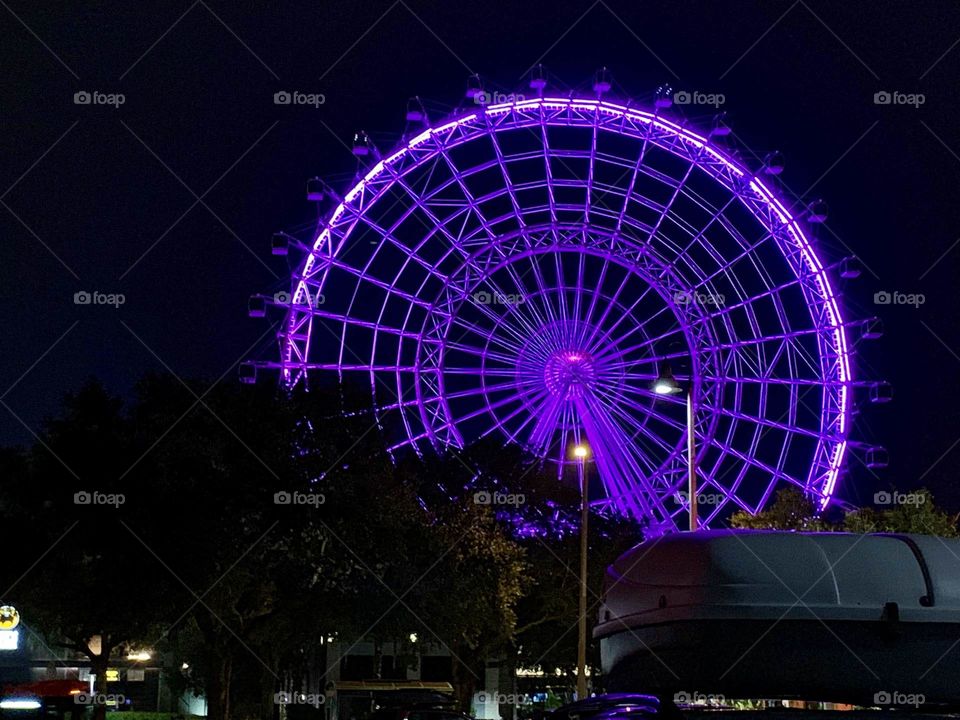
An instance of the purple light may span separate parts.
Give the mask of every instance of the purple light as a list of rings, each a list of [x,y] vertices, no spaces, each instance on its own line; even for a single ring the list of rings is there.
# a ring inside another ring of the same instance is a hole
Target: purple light
[[[673,364],[677,381],[695,397],[698,468],[703,490],[720,498],[714,506],[701,507],[705,523],[729,508],[760,509],[783,483],[802,487],[825,507],[835,490],[850,430],[850,354],[840,308],[826,271],[804,230],[779,196],[707,138],[653,113],[600,100],[540,98],[492,105],[425,130],[369,170],[328,218],[295,279],[277,366],[291,385],[323,369],[368,379],[379,418],[394,412],[405,433],[391,449],[460,446],[491,434],[522,445],[555,463],[559,475],[571,464],[570,446],[588,444],[605,489],[605,503],[664,532],[685,525],[684,398],[655,384],[661,364]],[[565,142],[552,145],[554,128],[565,128]]]

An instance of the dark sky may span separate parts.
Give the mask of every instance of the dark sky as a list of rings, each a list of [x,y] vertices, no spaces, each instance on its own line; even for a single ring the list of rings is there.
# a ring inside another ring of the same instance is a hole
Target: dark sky
[[[315,219],[315,208],[304,200],[304,179],[320,174],[342,189],[357,167],[344,145],[358,128],[368,130],[385,150],[400,138],[407,98],[419,94],[434,108],[453,108],[462,100],[467,77],[475,71],[503,90],[522,89],[524,72],[539,60],[568,87],[588,83],[598,66],[611,68],[619,94],[645,98],[664,81],[680,89],[722,93],[737,136],[757,153],[779,148],[788,161],[782,178],[791,189],[827,199],[832,212],[822,240],[854,251],[867,268],[861,280],[841,284],[849,317],[881,316],[886,337],[862,347],[858,376],[890,379],[897,391],[892,405],[865,408],[857,419],[859,436],[890,448],[892,465],[876,479],[856,465],[843,493],[853,501],[867,501],[876,486],[931,486],[947,503],[960,509],[960,488],[954,480],[960,433],[960,330],[956,280],[960,275],[960,125],[960,5],[952,2],[618,2],[295,2],[37,3],[3,0],[0,4],[2,79],[0,83],[0,315],[2,323],[0,442],[25,443],[67,392],[93,374],[124,394],[144,371],[166,368],[182,376],[233,377],[238,360],[274,353],[266,323],[245,317],[248,296],[286,287],[287,261],[269,256],[269,235],[279,229],[294,230]],[[272,93],[285,89],[326,95],[320,109],[274,106]],[[875,306],[872,295],[881,290],[925,294],[923,307]],[[120,308],[74,305],[76,291],[124,294]],[[877,91],[924,94],[921,107],[875,105]],[[124,94],[120,107],[74,104],[77,91]]]

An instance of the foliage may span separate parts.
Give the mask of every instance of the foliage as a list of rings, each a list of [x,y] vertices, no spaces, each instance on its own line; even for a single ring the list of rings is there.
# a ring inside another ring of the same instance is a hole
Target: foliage
[[[579,602],[580,511],[581,494],[575,469],[570,467],[561,482],[554,467],[546,465],[513,446],[503,447],[492,440],[474,445],[462,453],[428,461],[423,469],[425,494],[444,494],[470,503],[475,497],[493,501],[488,507],[524,551],[526,564],[522,592],[516,604],[516,630],[509,658],[523,667],[561,668],[572,681],[577,653]],[[642,541],[642,528],[634,522],[608,513],[591,512],[588,536],[588,639],[597,616],[606,568],[625,551]],[[587,656],[597,678],[600,668],[598,647],[591,643]]]
[[[733,514],[730,519],[730,525],[735,528],[748,529],[769,529],[799,531],[825,531],[830,529],[830,525],[818,516],[814,502],[811,498],[795,487],[788,487],[778,491],[774,501],[768,508],[756,514],[739,511]]]
[[[861,533],[870,532],[908,533],[935,535],[943,537],[958,537],[957,516],[949,514],[936,506],[932,495],[928,489],[922,488],[906,495],[893,492],[885,495],[892,498],[898,497],[905,500],[881,509],[869,508],[857,509],[846,514],[843,524],[844,531]]]
[[[833,524],[820,517],[813,501],[796,488],[787,488],[778,492],[775,501],[766,509],[754,515],[741,511],[734,514],[730,521],[731,527],[746,529],[765,529],[799,531],[841,531],[857,533],[887,532],[892,533],[911,533],[954,537],[958,537],[957,516],[949,514],[936,506],[932,494],[925,488],[906,494],[893,491],[881,495],[891,499],[889,505],[879,508],[861,508],[848,511],[839,523]]]

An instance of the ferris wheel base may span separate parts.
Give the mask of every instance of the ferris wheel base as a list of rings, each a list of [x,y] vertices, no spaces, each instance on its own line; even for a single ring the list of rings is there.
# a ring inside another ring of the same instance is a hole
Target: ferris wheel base
[[[599,638],[606,689],[615,692],[640,692],[674,696],[685,703],[713,695],[728,698],[794,698],[913,709],[916,703],[960,707],[960,541],[927,536],[731,531],[708,531],[668,536],[641,544],[618,559],[607,571],[607,588],[594,638]]]

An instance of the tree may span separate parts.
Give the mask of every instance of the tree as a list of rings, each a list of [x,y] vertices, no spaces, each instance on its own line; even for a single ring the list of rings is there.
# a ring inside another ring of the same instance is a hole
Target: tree
[[[524,553],[525,568],[521,592],[514,609],[516,620],[512,636],[499,638],[499,652],[495,652],[512,664],[562,669],[572,678],[577,656],[579,603],[580,491],[575,473],[561,481],[554,468],[513,445],[506,447],[492,439],[475,444],[459,454],[449,453],[444,457],[426,461],[422,466],[422,492],[425,497],[452,497],[476,505],[475,500],[491,503],[485,506]],[[607,567],[621,554],[642,540],[642,529],[637,523],[608,513],[590,513],[588,584],[588,639],[596,620]],[[600,666],[597,648],[591,646],[588,657],[597,678]]]
[[[778,491],[774,501],[768,508],[754,515],[741,510],[733,514],[730,519],[730,525],[735,528],[748,529],[767,529],[797,531],[826,531],[831,529],[830,525],[819,516],[813,500],[797,488],[790,486]]]
[[[343,622],[357,584],[356,560],[334,538],[328,519],[340,504],[328,486],[332,477],[341,474],[348,454],[355,472],[369,478],[370,485],[393,471],[374,433],[366,437],[359,422],[343,419],[335,393],[287,394],[274,387],[231,384],[217,387],[198,404],[199,387],[187,387],[170,377],[151,377],[142,382],[133,415],[142,437],[164,437],[152,454],[154,471],[150,500],[157,519],[143,528],[144,543],[170,563],[171,572],[188,592],[188,602],[166,633],[175,645],[188,651],[193,681],[203,686],[211,719],[270,717],[275,711],[272,696],[298,653]],[[176,518],[177,532],[170,532],[170,518]],[[366,446],[356,446],[369,436]]]
[[[864,508],[851,511],[845,515],[842,526],[845,531],[862,533],[871,532],[909,533],[935,535],[943,537],[958,537],[957,524],[958,516],[949,514],[936,506],[932,495],[928,489],[922,488],[911,493],[899,493],[895,491],[880,494],[894,503],[882,509]]]
[[[830,523],[819,515],[813,500],[797,489],[791,487],[779,491],[774,502],[769,508],[754,515],[740,511],[731,516],[730,523],[732,527],[746,529],[765,529],[799,531],[842,531],[856,533],[884,532],[925,534],[946,537],[958,537],[958,515],[951,515],[936,506],[932,495],[925,487],[911,493],[901,493],[894,490],[877,494],[889,504],[881,508],[860,508],[847,511],[839,523]]]
[[[97,382],[91,382],[66,399],[64,417],[47,422],[32,453],[6,453],[2,527],[8,546],[31,550],[19,553],[7,567],[12,576],[3,583],[11,588],[5,601],[17,605],[30,632],[43,634],[48,645],[58,646],[87,657],[95,674],[97,695],[107,695],[106,672],[113,658],[153,636],[166,610],[166,573],[154,558],[145,555],[122,526],[137,514],[126,502],[140,479],[127,471],[138,454],[118,399],[110,396]],[[96,718],[104,718],[107,707],[99,701],[94,709]]]

